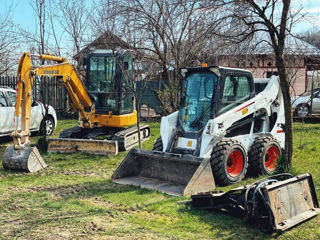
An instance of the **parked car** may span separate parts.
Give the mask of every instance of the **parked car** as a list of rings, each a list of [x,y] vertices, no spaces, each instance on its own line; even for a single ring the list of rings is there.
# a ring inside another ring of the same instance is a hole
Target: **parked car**
[[[15,127],[15,119],[14,115],[15,109],[15,101],[16,91],[10,88],[6,87],[0,87],[0,136],[8,136],[14,131]],[[52,134],[57,124],[57,119],[55,110],[52,106],[48,105],[48,114],[46,118],[44,118],[45,113],[45,109],[43,104],[39,102],[33,101],[31,111],[30,128],[30,132],[37,132],[41,134],[45,132],[48,136]],[[18,128],[21,127],[19,122]]]
[[[313,90],[313,94],[311,95],[311,92],[305,92],[297,97],[293,97],[292,100],[292,108],[296,116],[303,117],[310,115],[311,111],[311,98],[312,96],[313,101],[312,102],[312,113],[320,113],[320,88],[317,88]]]

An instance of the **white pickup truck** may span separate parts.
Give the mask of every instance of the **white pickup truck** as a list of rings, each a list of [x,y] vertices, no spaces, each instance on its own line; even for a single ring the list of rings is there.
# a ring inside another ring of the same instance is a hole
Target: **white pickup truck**
[[[0,87],[0,137],[10,135],[14,131],[15,127],[15,119],[14,115],[15,109],[15,101],[16,91],[10,88],[6,87]],[[31,111],[30,132],[38,132],[42,134],[46,132],[47,135],[51,135],[55,128],[57,124],[57,118],[56,113],[53,107],[49,105],[48,108],[48,116],[44,119],[45,113],[45,109],[43,104],[35,101],[32,105]],[[20,128],[20,126],[17,127]]]

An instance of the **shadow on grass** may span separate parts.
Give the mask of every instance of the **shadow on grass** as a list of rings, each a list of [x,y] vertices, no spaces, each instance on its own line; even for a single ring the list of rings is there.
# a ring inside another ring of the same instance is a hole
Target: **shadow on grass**
[[[108,179],[104,180],[89,182],[78,184],[74,184],[59,186],[38,187],[28,188],[32,191],[38,192],[43,191],[51,192],[56,196],[61,198],[68,199],[72,198],[77,199],[91,197],[98,197],[106,195],[106,194],[125,193],[131,192],[138,195],[149,194],[150,192],[148,190],[132,186],[122,185],[117,184]]]
[[[110,194],[114,194],[119,198],[123,198],[123,203],[120,199],[117,204],[123,205],[130,208],[130,201],[133,199],[126,199],[126,197],[131,196],[135,198],[138,196],[143,196],[142,201],[135,204],[140,204],[140,207],[147,209],[153,204],[158,204],[160,203],[165,205],[169,202],[178,202],[182,198],[164,195],[164,199],[159,200],[153,203],[148,203],[148,195],[152,196],[156,192],[137,187],[117,184],[111,182],[111,180],[102,180],[100,181],[88,182],[81,184],[77,184],[54,187],[46,187],[37,190],[46,191],[52,193],[63,201],[69,201],[73,199],[76,200],[90,198],[98,199],[106,197]],[[219,237],[226,237],[226,235],[231,236],[233,229],[241,229],[241,235],[231,237],[237,239],[263,239],[272,236],[261,233],[254,225],[245,223],[240,217],[235,217],[219,211],[213,211],[199,210],[183,205],[183,207],[178,208],[178,215],[187,216],[191,214],[197,217],[202,222],[208,225],[208,224],[212,226],[211,231],[223,231],[216,236]],[[129,204],[125,204],[127,200]],[[255,238],[258,234],[259,238]],[[124,193],[124,196],[119,196]],[[106,211],[108,210],[106,206]]]
[[[267,234],[260,231],[254,222],[245,222],[244,217],[234,214],[227,213],[226,211],[220,210],[201,210],[194,208],[190,205],[186,203],[185,208],[182,208],[178,211],[182,214],[191,214],[195,216],[204,224],[208,224],[212,226],[210,230],[213,231],[219,230],[219,232],[227,232],[225,233],[235,232],[235,235],[223,236],[218,236],[220,237],[229,239],[249,239],[253,240],[260,239],[269,239],[272,237],[278,236],[278,234],[274,233]]]

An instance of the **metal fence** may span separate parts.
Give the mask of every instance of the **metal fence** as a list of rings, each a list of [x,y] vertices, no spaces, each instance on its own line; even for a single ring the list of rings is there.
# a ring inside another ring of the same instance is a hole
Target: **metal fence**
[[[34,80],[32,95],[33,93],[33,99],[53,106],[57,112],[62,112],[66,111],[68,107],[68,102],[67,93],[63,83],[59,78],[49,77],[35,77]],[[17,78],[14,76],[0,76],[0,87],[3,86],[9,87],[13,89],[16,89],[17,82]]]
[[[146,84],[142,82],[137,82],[136,87],[138,92],[140,92],[139,94],[141,97],[140,101],[140,105],[146,105],[148,108],[148,113],[150,109],[154,110],[156,114],[162,114],[162,110],[160,106],[160,104],[156,96],[156,95],[155,91],[162,90],[163,90],[166,84],[167,84],[166,81],[162,81],[158,80],[160,81],[151,81],[147,82],[145,87],[142,85]]]

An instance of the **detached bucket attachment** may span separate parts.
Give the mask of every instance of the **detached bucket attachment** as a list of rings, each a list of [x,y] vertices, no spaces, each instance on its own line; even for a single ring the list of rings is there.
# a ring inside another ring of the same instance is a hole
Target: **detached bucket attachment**
[[[47,167],[47,165],[43,160],[37,148],[35,147],[23,147],[22,149],[16,150],[15,151],[14,146],[8,146],[4,154],[2,162],[4,170],[13,170],[29,172],[36,172],[42,169]]]
[[[100,155],[117,155],[118,153],[118,141],[102,140],[83,139],[63,138],[51,138],[49,139],[48,140],[48,152],[73,153],[71,152],[83,152],[91,154]]]
[[[111,177],[113,182],[121,184],[139,186],[143,188],[152,189],[172,195],[180,196],[181,195],[190,195],[211,190],[215,188],[215,184],[210,163],[210,159],[206,159],[190,156],[185,156],[178,154],[166,153],[155,151],[148,151],[136,149],[132,149],[124,159]]]
[[[244,217],[246,221],[256,224],[261,231],[270,233],[274,231],[279,232],[283,232],[317,215],[320,211],[318,202],[311,174],[307,173],[281,181],[277,179],[288,176],[290,174],[281,174],[272,176],[266,179],[263,179],[253,184],[235,188],[227,192],[212,192],[202,193],[191,196],[192,200],[192,204],[195,208],[202,209],[210,209],[221,210],[224,212],[228,212],[233,215]]]

